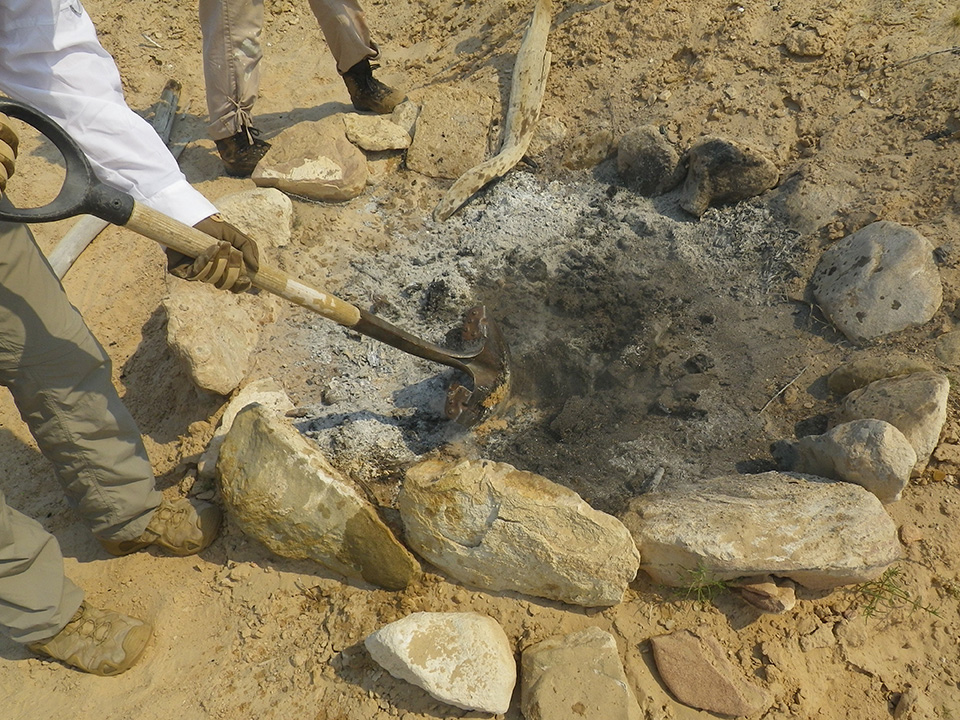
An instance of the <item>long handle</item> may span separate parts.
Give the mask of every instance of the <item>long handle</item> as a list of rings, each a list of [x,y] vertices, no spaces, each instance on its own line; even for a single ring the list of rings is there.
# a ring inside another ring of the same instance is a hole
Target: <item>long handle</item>
[[[317,313],[344,326],[353,328],[360,321],[361,311],[356,306],[304,283],[277,269],[261,265],[259,270],[250,276],[254,285]],[[185,255],[196,257],[211,245],[211,236],[179,222],[145,205],[135,202],[128,220],[124,223],[125,227]]]

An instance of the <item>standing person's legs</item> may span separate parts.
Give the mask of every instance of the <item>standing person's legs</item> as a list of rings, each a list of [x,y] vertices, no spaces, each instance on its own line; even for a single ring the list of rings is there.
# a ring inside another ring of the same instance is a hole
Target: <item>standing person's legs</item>
[[[203,41],[203,63],[209,118],[209,131],[212,139],[217,140],[227,138],[251,126],[251,111],[257,99],[260,79],[259,65],[262,55],[260,40],[264,14],[263,0],[199,0],[199,15]]]
[[[379,55],[379,49],[371,39],[363,11],[356,0],[309,0],[309,4],[317,20],[336,63],[337,70],[340,74],[344,74],[362,60],[376,59]]]
[[[405,94],[378,81],[372,74],[374,67],[369,62],[379,56],[379,47],[371,40],[364,14],[357,0],[310,0],[310,4],[336,62],[337,70],[341,75],[355,109],[382,114],[390,114],[397,105],[405,99]]]
[[[18,408],[44,456],[52,462],[66,495],[98,538],[116,542],[136,539],[142,535],[161,500],[138,428],[121,401],[112,382],[110,358],[89,331],[78,311],[69,303],[60,284],[26,226],[0,222],[0,383],[10,389]]]
[[[64,576],[62,556],[57,541],[36,522],[7,506],[0,490],[0,626],[14,641],[28,643],[47,638],[55,634],[69,622],[83,600],[83,592]]]

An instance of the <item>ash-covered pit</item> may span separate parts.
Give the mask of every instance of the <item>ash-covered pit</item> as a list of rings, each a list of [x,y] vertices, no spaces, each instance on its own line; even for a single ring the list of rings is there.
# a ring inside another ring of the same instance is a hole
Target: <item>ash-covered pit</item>
[[[791,430],[763,408],[777,388],[798,373],[816,341],[804,326],[810,309],[783,296],[807,259],[797,234],[779,224],[759,201],[709,212],[698,221],[680,211],[672,195],[652,200],[600,180],[545,184],[530,173],[515,172],[446,222],[394,240],[389,251],[351,261],[352,275],[342,280],[351,300],[421,338],[455,347],[465,310],[480,302],[500,324],[512,353],[513,390],[505,413],[479,428],[467,430],[442,418],[447,385],[457,372],[328,323],[299,315],[290,330],[309,352],[312,373],[297,424],[338,466],[388,500],[406,465],[433,451],[504,461],[567,485],[600,510],[618,512],[624,500],[654,484],[726,473],[767,462],[769,444]]]

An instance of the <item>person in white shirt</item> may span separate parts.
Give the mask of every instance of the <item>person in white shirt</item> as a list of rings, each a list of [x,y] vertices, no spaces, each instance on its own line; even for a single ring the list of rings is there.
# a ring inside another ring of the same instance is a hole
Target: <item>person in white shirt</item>
[[[26,225],[0,223],[0,383],[9,389],[41,452],[51,461],[67,497],[107,552],[121,556],[153,545],[175,555],[195,554],[214,541],[220,522],[220,510],[213,504],[161,498],[137,427],[112,385],[110,360],[66,295]],[[170,271],[183,277],[203,279],[235,293],[251,286],[246,270],[257,271],[257,244],[217,216],[215,207],[186,181],[175,160],[149,124],[125,105],[116,64],[98,42],[94,25],[78,0],[0,0],[0,92],[48,114],[78,142],[101,181],[132,195],[135,200],[213,235],[210,248],[195,260],[171,254]],[[8,506],[0,490],[0,630],[36,652],[85,671],[106,675],[123,672],[139,658],[152,631],[147,622],[85,604],[82,591],[65,576],[59,544],[40,524]],[[8,119],[0,115],[0,193],[13,173],[19,139]],[[31,482],[29,478],[13,477],[2,482]]]

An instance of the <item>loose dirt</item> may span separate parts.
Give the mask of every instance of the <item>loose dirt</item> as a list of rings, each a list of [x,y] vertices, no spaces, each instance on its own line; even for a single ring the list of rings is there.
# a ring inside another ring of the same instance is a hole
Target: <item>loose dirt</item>
[[[447,184],[407,171],[400,156],[372,156],[373,183],[360,198],[336,206],[295,201],[294,241],[270,260],[433,341],[448,342],[466,307],[482,301],[501,324],[514,352],[515,388],[505,417],[471,433],[439,420],[448,370],[397,352],[291,307],[264,330],[250,377],[274,376],[301,409],[294,421],[397,520],[392,505],[406,463],[431,450],[504,460],[562,482],[608,513],[656,483],[769,468],[771,441],[822,430],[835,403],[823,379],[837,365],[862,353],[909,352],[952,376],[932,351],[936,336],[956,325],[960,78],[960,5],[943,2],[713,2],[616,0],[608,3],[557,3],[549,43],[553,61],[542,114],[566,125],[566,139],[518,168],[442,225],[429,219]],[[657,678],[646,639],[681,627],[712,632],[729,651],[731,660],[777,698],[765,718],[888,718],[905,692],[917,719],[960,717],[960,550],[956,466],[936,461],[889,509],[906,543],[897,583],[912,599],[868,618],[869,603],[854,587],[825,595],[801,591],[798,606],[783,616],[760,615],[727,592],[711,597],[653,586],[640,575],[620,605],[600,612],[454,585],[428,566],[422,580],[398,594],[349,583],[315,565],[277,558],[232,526],[199,558],[170,558],[147,553],[109,560],[77,519],[6,396],[0,398],[0,482],[11,505],[43,522],[61,541],[69,573],[93,601],[151,619],[157,634],[142,664],[119,678],[95,678],[43,661],[0,639],[0,682],[5,718],[330,718],[347,719],[480,717],[443,705],[379,669],[361,645],[371,630],[416,610],[475,610],[497,618],[519,651],[543,638],[596,624],[614,634],[646,719],[710,717],[676,703]],[[155,244],[111,227],[92,244],[64,280],[66,289],[114,360],[116,382],[143,431],[161,488],[173,496],[211,437],[225,400],[196,390],[165,344],[163,255]],[[931,323],[859,349],[845,341],[810,303],[805,284],[824,246],[877,218],[917,227],[938,249],[946,301]],[[364,3],[383,56],[379,78],[414,90],[438,83],[467,84],[506,104],[514,53],[533,7],[513,1],[392,3]],[[169,77],[182,82],[181,166],[191,182],[213,199],[254,185],[224,176],[206,129],[196,4],[91,0],[86,5],[121,70],[129,104],[147,115]],[[694,219],[678,208],[675,195],[644,200],[617,179],[613,162],[571,170],[581,142],[601,147],[642,122],[658,124],[681,149],[706,133],[762,147],[782,168],[781,186],[767,196]],[[348,110],[347,95],[306,3],[268,1],[262,91],[254,116],[268,139],[289,125]],[[10,193],[23,204],[49,197],[57,175],[44,150],[27,138]],[[70,221],[34,228],[43,248],[53,249]],[[958,442],[960,420],[953,396],[943,439]],[[520,718],[517,700],[506,718]]]

